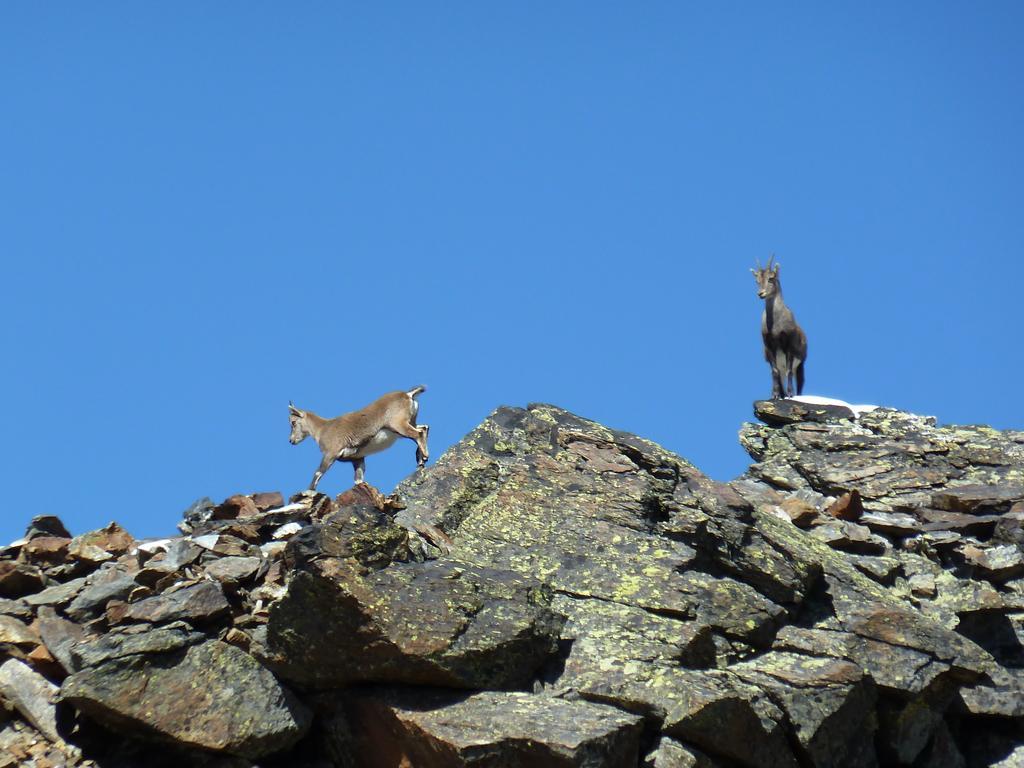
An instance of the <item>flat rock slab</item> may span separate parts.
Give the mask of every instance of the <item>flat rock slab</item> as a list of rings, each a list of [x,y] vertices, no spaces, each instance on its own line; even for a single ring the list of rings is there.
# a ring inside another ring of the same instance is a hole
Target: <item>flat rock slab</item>
[[[974,568],[978,576],[993,581],[1004,581],[1018,576],[1024,573],[1024,551],[1016,545],[1012,544],[982,548],[969,544],[964,544],[958,550],[966,563]]]
[[[230,607],[220,585],[214,582],[203,581],[167,594],[162,594],[147,598],[129,606],[124,614],[124,620],[156,623],[183,620],[193,624],[200,624],[214,620],[227,613]]]
[[[1008,511],[1012,504],[1024,498],[1024,483],[1010,482],[996,485],[972,484],[956,486],[932,494],[932,506],[937,509],[965,513],[973,513],[981,511]]]
[[[259,570],[262,564],[262,558],[244,557],[225,557],[205,564],[205,573],[220,583],[232,585],[252,579]]]
[[[638,765],[642,718],[602,705],[515,692],[486,692],[453,698],[452,694],[423,691],[373,693],[355,697],[347,709],[355,739],[355,765],[361,768],[398,768],[405,765],[420,768],[583,768],[617,768]]]
[[[178,623],[150,629],[139,626],[132,626],[122,631],[113,631],[92,640],[77,643],[69,652],[70,662],[69,670],[77,671],[92,667],[96,667],[112,660],[138,654],[151,654],[171,652],[199,643],[205,639],[203,634],[192,630],[183,621]]]
[[[754,413],[757,418],[767,424],[776,426],[804,422],[818,422],[822,423],[841,420],[853,420],[856,414],[851,408],[841,405],[805,403],[789,399],[758,400],[754,404]]]
[[[55,700],[59,689],[22,662],[14,659],[9,659],[0,666],[0,694],[14,705],[15,709],[30,723],[51,741],[55,742],[61,740],[57,730]]]
[[[245,652],[219,641],[212,641],[167,654],[139,654],[124,656],[68,677],[61,690],[61,698],[116,731],[130,730],[159,737],[180,745],[216,750],[252,759],[290,747],[307,732],[311,713],[264,668]]]
[[[512,572],[439,561],[399,564],[368,573],[354,557],[314,560],[291,574],[285,596],[270,608],[267,643],[275,670],[287,679],[321,689],[357,682],[391,682],[470,688],[511,688],[525,685],[555,649],[563,620],[550,609],[551,593],[534,580]]]
[[[132,575],[119,568],[105,565],[87,578],[85,585],[78,593],[65,612],[69,617],[77,621],[86,621],[103,612],[108,602],[114,599],[125,599],[138,585]]]
[[[833,548],[847,552],[868,555],[880,555],[892,547],[886,540],[875,534],[865,525],[839,520],[832,520],[813,529],[809,535],[826,543]]]

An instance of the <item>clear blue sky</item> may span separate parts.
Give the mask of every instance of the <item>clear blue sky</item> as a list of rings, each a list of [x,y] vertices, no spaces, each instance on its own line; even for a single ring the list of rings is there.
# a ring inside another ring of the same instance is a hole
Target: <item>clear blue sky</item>
[[[288,445],[287,400],[327,416],[360,407],[382,392],[426,383],[421,412],[436,457],[499,405],[546,401],[659,441],[721,480],[734,477],[748,465],[735,436],[753,401],[770,393],[751,265],[777,252],[786,297],[810,336],[806,392],[929,412],[943,420],[1022,428],[1021,287],[1023,283],[1024,4],[992,3],[538,3],[7,3],[0,10],[0,226],[3,419],[0,542],[19,537],[32,514],[57,513],[76,534],[117,519],[139,537],[169,533],[196,496],[305,488],[320,456],[314,444]],[[387,491],[414,466],[414,445],[405,441],[368,462],[367,478]],[[338,464],[321,485],[334,494],[351,484],[351,467]]]

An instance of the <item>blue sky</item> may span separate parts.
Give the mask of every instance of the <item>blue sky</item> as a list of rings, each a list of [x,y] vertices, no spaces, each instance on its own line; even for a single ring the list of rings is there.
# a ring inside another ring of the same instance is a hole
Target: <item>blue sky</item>
[[[733,478],[748,465],[735,436],[755,400],[771,391],[759,339],[760,306],[748,268],[776,252],[787,299],[808,333],[807,392],[934,413],[940,420],[1022,428],[1020,287],[1024,279],[1021,3],[428,3],[313,3],[5,4],[0,13],[0,223],[3,432],[0,481],[5,496],[0,541],[18,537],[33,514],[57,513],[76,534],[117,519],[139,537],[171,533],[184,507],[199,496],[305,488],[319,459],[315,444],[288,445],[287,401],[329,416],[361,406],[383,392],[425,382],[421,413],[436,457],[499,405],[545,401],[657,440],[719,479]],[[405,441],[367,463],[367,478],[387,491],[414,466],[414,445]],[[335,494],[351,483],[351,469],[339,464],[326,475],[321,489]]]

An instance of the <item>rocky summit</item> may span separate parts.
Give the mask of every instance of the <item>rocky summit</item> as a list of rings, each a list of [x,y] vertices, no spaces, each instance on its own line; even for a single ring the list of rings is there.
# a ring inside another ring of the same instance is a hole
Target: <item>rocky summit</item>
[[[116,524],[74,537],[55,516],[35,517],[23,538],[0,551],[0,766],[135,766],[429,768],[479,767],[824,768],[1024,766],[1024,434],[976,426],[940,426],[932,418],[891,410],[781,400],[755,403],[757,422],[743,425],[739,439],[754,461],[746,475],[723,484],[658,445],[546,405],[499,409],[436,462],[385,496],[366,485],[338,495],[257,493],[190,506],[175,536],[140,542]]]

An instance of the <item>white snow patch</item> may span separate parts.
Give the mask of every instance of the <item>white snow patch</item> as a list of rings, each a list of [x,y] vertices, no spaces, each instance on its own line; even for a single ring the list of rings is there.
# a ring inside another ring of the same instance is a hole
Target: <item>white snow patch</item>
[[[268,510],[260,514],[268,515],[274,513],[297,511],[305,509],[308,505],[301,503],[293,503],[284,506]]]
[[[219,541],[219,534],[208,534],[195,537],[192,540],[196,545],[208,550],[213,550]]]
[[[159,539],[147,541],[137,544],[135,551],[141,551],[150,554],[154,554],[163,551],[167,551],[173,539],[165,538],[162,539]]]
[[[304,527],[303,525],[297,522],[292,522],[284,525],[274,531],[273,538],[278,540],[290,537],[296,533]]]

